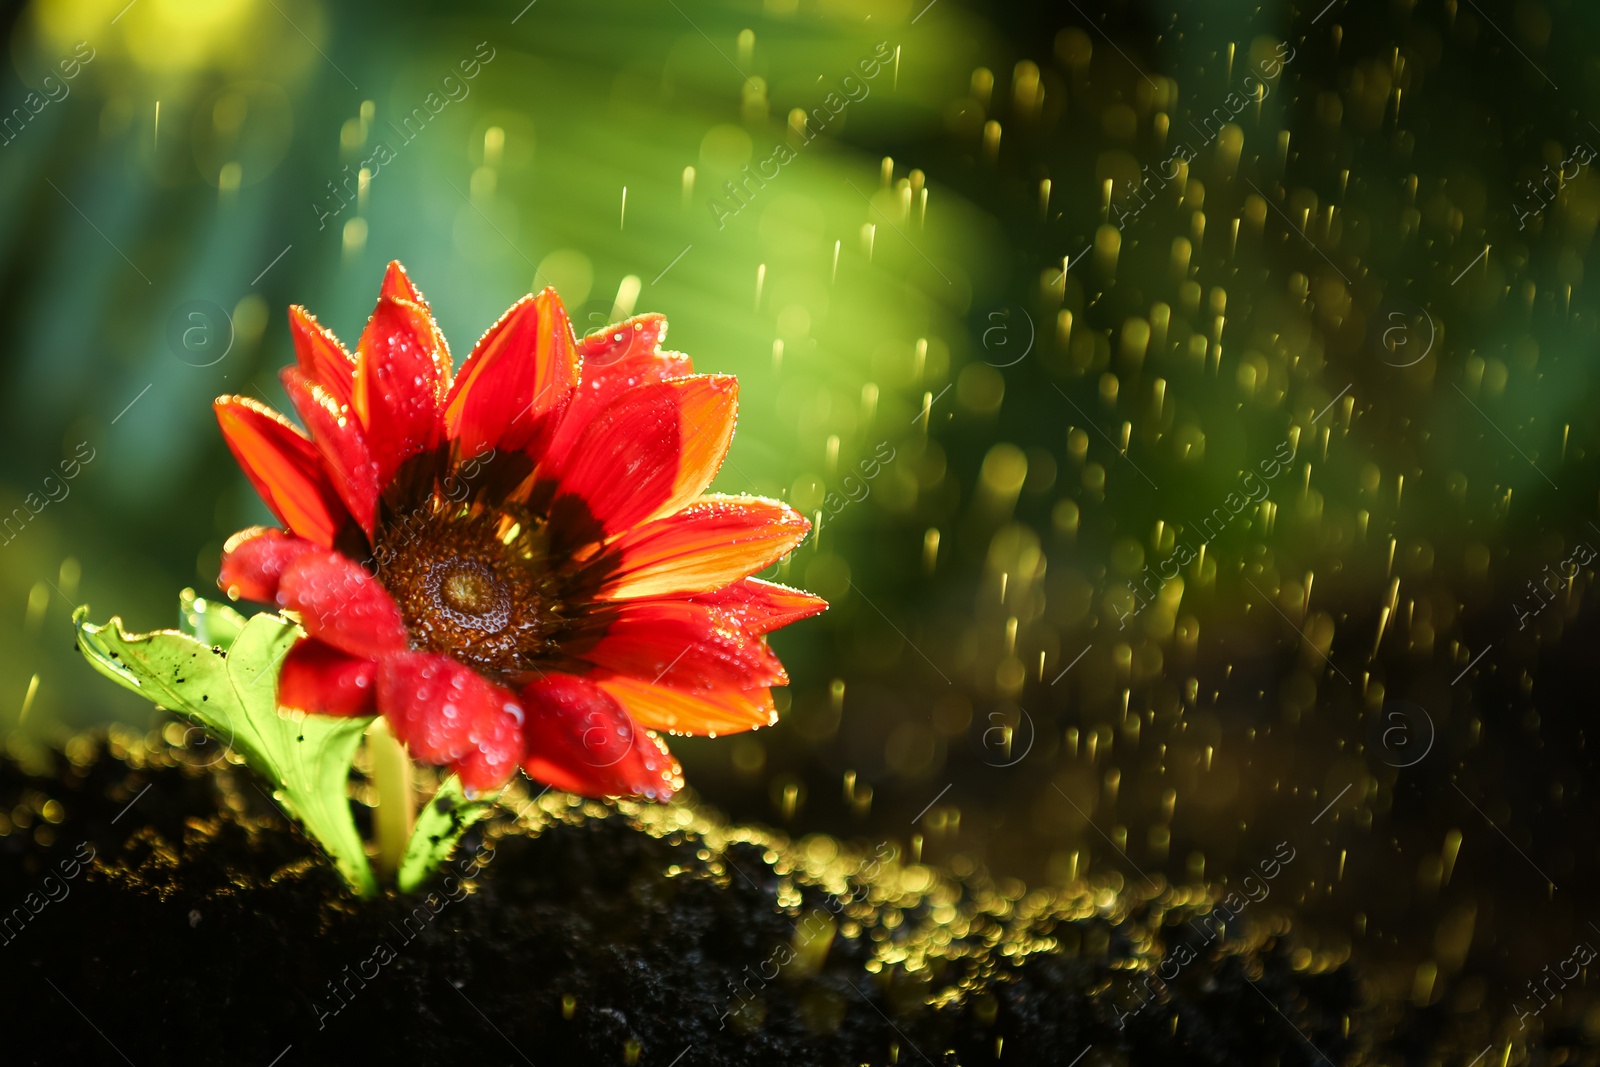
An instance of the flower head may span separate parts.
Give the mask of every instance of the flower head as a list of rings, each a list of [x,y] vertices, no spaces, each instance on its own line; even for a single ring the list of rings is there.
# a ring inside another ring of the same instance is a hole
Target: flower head
[[[286,708],[336,715],[382,714],[416,759],[454,769],[471,789],[498,786],[518,768],[554,787],[594,795],[636,794],[664,799],[681,786],[681,772],[656,731],[716,735],[774,723],[771,687],[788,682],[764,635],[827,607],[815,596],[751,577],[790,551],[807,534],[807,520],[781,502],[747,496],[703,495],[732,442],[738,385],[732,376],[693,374],[688,356],[661,350],[667,323],[658,315],[640,315],[577,341],[554,290],[524,297],[487,331],[454,375],[449,351],[422,297],[398,263],[391,263],[377,305],[353,355],[299,306],[289,312],[297,362],[280,375],[307,433],[249,397],[219,397],[214,407],[229,448],[284,529],[256,527],[234,534],[225,547],[219,583],[230,595],[269,603],[296,614],[307,632],[281,665],[278,700]]]

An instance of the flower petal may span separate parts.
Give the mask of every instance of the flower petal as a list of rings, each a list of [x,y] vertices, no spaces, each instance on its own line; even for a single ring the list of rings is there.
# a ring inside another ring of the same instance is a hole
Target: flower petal
[[[637,386],[693,374],[692,362],[686,354],[662,351],[659,346],[666,333],[666,320],[657,313],[632,318],[580,339],[577,346],[582,363],[581,380],[546,452],[546,464],[552,470],[560,469],[585,429],[598,413],[622,393]]]
[[[745,578],[722,589],[685,598],[691,602],[714,608],[733,617],[746,632],[756,635],[763,635],[826,610],[828,605],[825,600],[806,592],[756,578]]]
[[[380,298],[387,297],[408,301],[428,310],[428,304],[420,291],[411,280],[408,273],[398,260],[392,260],[386,267],[385,275],[380,291]]]
[[[637,725],[613,698],[587,679],[552,672],[522,690],[522,700],[528,716],[525,728],[528,750],[523,766],[529,775],[562,790],[593,796],[636,795],[666,801],[682,786],[681,769],[659,738]]]
[[[451,370],[448,349],[425,305],[391,293],[414,290],[396,263],[392,264],[376,308],[359,342],[352,405],[361,423],[378,470],[378,482],[385,485],[408,457],[436,446],[441,438],[440,401]]]
[[[354,385],[355,360],[331,332],[324,327],[302,307],[297,305],[290,308],[289,314],[291,334],[299,366],[308,378],[322,387],[342,406],[351,403]]]
[[[224,547],[218,586],[233,599],[246,599],[263,603],[275,603],[283,571],[299,557],[308,553],[324,553],[328,550],[310,541],[290,535],[279,529],[257,526],[240,531],[229,538]]]
[[[578,382],[579,363],[568,317],[554,289],[547,288],[537,295],[524,297],[484,334],[456,377],[445,406],[445,433],[457,443],[457,455],[467,459],[488,450],[540,452]]]
[[[492,716],[487,731],[462,758],[450,765],[469,790],[480,792],[492,789],[504,783],[517,769],[525,754],[525,742],[520,715],[505,714]]]
[[[683,600],[644,600],[619,603],[603,637],[593,647],[578,654],[590,662],[607,669],[651,682],[688,690],[745,689],[788,684],[783,667],[762,638],[746,633],[735,621],[712,609]]]
[[[512,692],[492,683],[458,661],[445,656],[420,652],[404,652],[384,657],[377,670],[377,702],[397,736],[420,761],[445,765],[474,756],[469,772],[479,784],[490,768],[504,766],[506,776],[522,757],[522,709]]]
[[[714,478],[731,442],[737,407],[737,382],[732,376],[704,375],[637,386],[623,393],[588,424],[560,474],[550,510],[553,526],[613,535],[656,516],[674,513],[699,495]]]
[[[284,570],[276,598],[278,605],[299,613],[307,632],[348,653],[359,656],[376,657],[405,649],[408,637],[400,610],[383,586],[356,562],[336,552],[302,555]]]
[[[360,426],[348,407],[341,406],[333,395],[311,379],[299,368],[287,367],[280,371],[280,380],[308,430],[340,497],[355,520],[370,537],[373,533],[379,492],[378,473]]]
[[[665,317],[658,313],[646,313],[587,334],[577,344],[583,360],[586,381],[597,380],[615,372],[620,365],[633,361],[650,361],[672,355],[687,362],[688,357],[680,354],[663,354],[658,347],[668,331]]]
[[[698,500],[670,516],[631,529],[608,548],[606,557],[616,561],[617,568],[597,594],[600,600],[708,592],[762,570],[794,548],[806,536],[811,524],[800,514],[781,502],[753,497],[709,496]]]
[[[723,689],[692,693],[620,675],[597,673],[590,678],[622,706],[639,725],[653,729],[702,735],[730,734],[776,724],[777,714],[769,687],[744,690]]]
[[[322,465],[315,446],[274,410],[246,397],[226,396],[216,399],[214,408],[224,437],[230,449],[263,500],[290,531],[329,548],[351,519]]]
[[[375,676],[377,665],[373,660],[349,655],[318,639],[309,637],[296,644],[285,659],[278,680],[278,702],[281,707],[313,713],[348,716],[369,715],[375,713]]]

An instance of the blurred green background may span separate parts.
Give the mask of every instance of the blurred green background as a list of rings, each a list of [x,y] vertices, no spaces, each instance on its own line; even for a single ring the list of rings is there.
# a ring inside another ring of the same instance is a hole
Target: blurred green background
[[[1263,910],[1298,926],[1309,970],[1358,959],[1374,1014],[1406,1010],[1522,1058],[1536,1037],[1592,1043],[1600,1018],[1575,988],[1521,1027],[1530,981],[1586,937],[1594,884],[1590,546],[1600,543],[1594,428],[1596,313],[1584,276],[1600,211],[1600,185],[1583,156],[1599,139],[1593,9],[1574,3],[976,5],[946,0],[328,5],[299,1],[55,0],[11,10],[7,141],[0,149],[0,322],[5,344],[0,505],[27,508],[0,548],[0,725],[19,752],[107,720],[156,721],[78,662],[66,618],[79,601],[141,629],[170,623],[183,585],[210,586],[226,535],[266,516],[220,444],[208,401],[238,391],[284,406],[274,371],[291,359],[284,309],[302,302],[347,340],[359,334],[388,259],[406,263],[460,356],[518,295],[554,283],[583,331],[636,310],[667,314],[671,346],[741,380],[741,423],[718,489],[781,496],[823,521],[777,576],[829,597],[833,610],[774,639],[794,679],[782,724],[749,736],[673,743],[699,796],[740,818],[899,843],[933,861],[1043,884],[1092,877],[1233,883],[1287,840],[1297,853]]]

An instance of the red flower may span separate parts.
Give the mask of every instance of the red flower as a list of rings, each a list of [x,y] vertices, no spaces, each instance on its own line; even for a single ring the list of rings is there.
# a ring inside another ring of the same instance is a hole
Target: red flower
[[[280,375],[309,436],[254,399],[222,396],[214,405],[227,444],[285,530],[256,527],[236,534],[225,547],[219,583],[230,595],[271,603],[298,614],[309,636],[295,646],[280,669],[279,703],[329,715],[383,714],[416,759],[451,768],[473,789],[503,783],[518,768],[557,788],[594,795],[638,794],[663,800],[681,786],[681,770],[654,731],[715,735],[766,726],[776,719],[770,688],[788,680],[763,635],[827,607],[815,596],[750,577],[798,545],[810,527],[783,503],[749,496],[703,495],[732,441],[737,383],[731,376],[693,374],[688,356],[660,350],[666,322],[644,314],[577,341],[554,290],[521,299],[480,339],[458,374],[427,305],[398,263],[392,263],[354,357],[301,307],[289,313],[298,362]]]

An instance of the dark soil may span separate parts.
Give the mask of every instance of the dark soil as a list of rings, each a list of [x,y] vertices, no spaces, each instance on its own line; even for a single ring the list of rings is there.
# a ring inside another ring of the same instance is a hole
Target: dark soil
[[[892,862],[888,844],[840,853],[832,839],[792,842],[766,831],[726,826],[704,811],[582,805],[547,796],[518,821],[507,815],[474,832],[450,867],[471,873],[474,853],[485,861],[467,882],[441,878],[432,893],[357,902],[241,770],[185,768],[174,750],[115,745],[122,759],[81,738],[58,774],[30,775],[9,759],[0,765],[0,989],[0,1063],[273,1064],[425,1063],[713,1065],[854,1064],[1303,1065],[1348,1062],[1362,1042],[1357,983],[1346,966],[1291,967],[1292,946],[1259,932],[1267,913],[1201,949],[1165,988],[1143,983],[1146,966],[1181,940],[1199,943],[1193,905],[1173,906],[1174,892],[1094,900],[1094,886],[1035,893]]]

